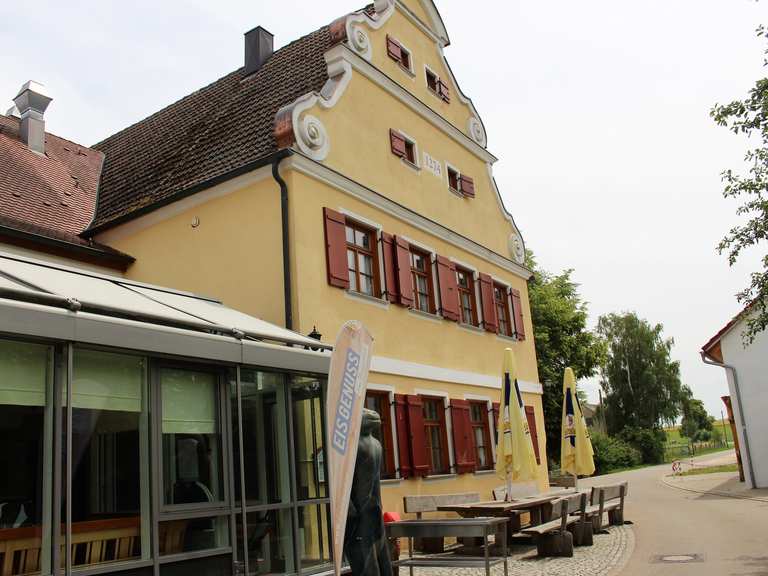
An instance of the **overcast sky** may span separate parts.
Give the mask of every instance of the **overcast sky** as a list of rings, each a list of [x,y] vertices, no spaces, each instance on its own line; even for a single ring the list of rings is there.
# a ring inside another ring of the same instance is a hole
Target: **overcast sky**
[[[590,308],[592,325],[605,312],[632,310],[653,323],[660,322],[675,340],[674,357],[681,362],[683,379],[717,416],[727,389],[722,370],[701,364],[698,349],[740,309],[734,297],[760,256],[752,253],[734,269],[715,250],[718,241],[736,221],[735,203],[722,199],[721,169],[741,166],[746,142],[713,124],[708,114],[712,104],[742,97],[762,74],[762,45],[753,30],[768,19],[768,5],[750,0],[644,0],[640,2],[609,0],[519,0],[495,1],[437,0],[453,44],[445,52],[463,91],[473,100],[488,129],[489,149],[500,158],[494,171],[507,206],[542,266],[553,272],[571,267]],[[22,83],[32,78],[46,85],[54,99],[46,115],[51,132],[90,145],[242,65],[243,32],[259,24],[275,33],[277,48],[362,5],[354,0],[208,1],[181,0],[63,1],[37,1],[33,10],[21,2],[0,2],[0,102],[5,112]],[[597,385],[588,381],[583,384],[595,398]]]

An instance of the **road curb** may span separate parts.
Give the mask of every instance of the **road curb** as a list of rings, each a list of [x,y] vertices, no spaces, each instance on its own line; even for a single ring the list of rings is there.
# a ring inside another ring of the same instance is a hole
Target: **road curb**
[[[667,476],[661,476],[661,483],[671,488],[693,493],[719,496],[737,499],[748,500],[765,503],[768,503],[768,498],[744,496],[722,491],[712,490],[698,490],[677,485],[667,480]]]

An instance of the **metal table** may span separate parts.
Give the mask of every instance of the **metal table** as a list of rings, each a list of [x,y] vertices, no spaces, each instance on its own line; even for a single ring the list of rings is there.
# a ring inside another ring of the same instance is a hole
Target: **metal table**
[[[413,576],[413,567],[461,567],[474,568],[485,567],[486,576],[490,576],[490,567],[500,562],[504,562],[504,575],[508,576],[507,550],[507,531],[508,517],[481,517],[450,519],[409,520],[385,524],[389,537],[404,537],[409,539],[409,556],[407,560],[396,560],[397,565],[409,567],[411,576]],[[413,539],[424,537],[446,537],[483,538],[484,558],[461,557],[453,555],[435,555],[413,558]],[[488,535],[502,533],[503,553],[501,558],[491,557]]]

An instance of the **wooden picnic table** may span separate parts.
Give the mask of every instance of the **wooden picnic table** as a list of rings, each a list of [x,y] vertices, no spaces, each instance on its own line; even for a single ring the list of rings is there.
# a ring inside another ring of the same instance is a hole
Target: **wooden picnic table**
[[[562,494],[551,494],[518,499],[507,501],[493,501],[462,504],[441,505],[436,508],[444,512],[455,512],[464,518],[485,517],[491,516],[509,518],[509,527],[507,531],[508,543],[511,543],[512,536],[522,529],[521,516],[526,511],[530,517],[529,523],[532,527],[541,524],[548,519],[551,502],[559,498]]]

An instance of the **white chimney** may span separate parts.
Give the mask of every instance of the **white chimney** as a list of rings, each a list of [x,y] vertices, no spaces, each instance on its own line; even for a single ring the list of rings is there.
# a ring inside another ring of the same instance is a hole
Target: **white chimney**
[[[43,155],[45,151],[45,130],[44,113],[52,99],[47,95],[44,86],[34,81],[29,81],[22,86],[19,93],[13,101],[20,114],[20,136],[23,142],[32,150]]]
[[[18,108],[14,105],[7,110],[5,114],[6,116],[11,117],[20,118],[20,114]]]

